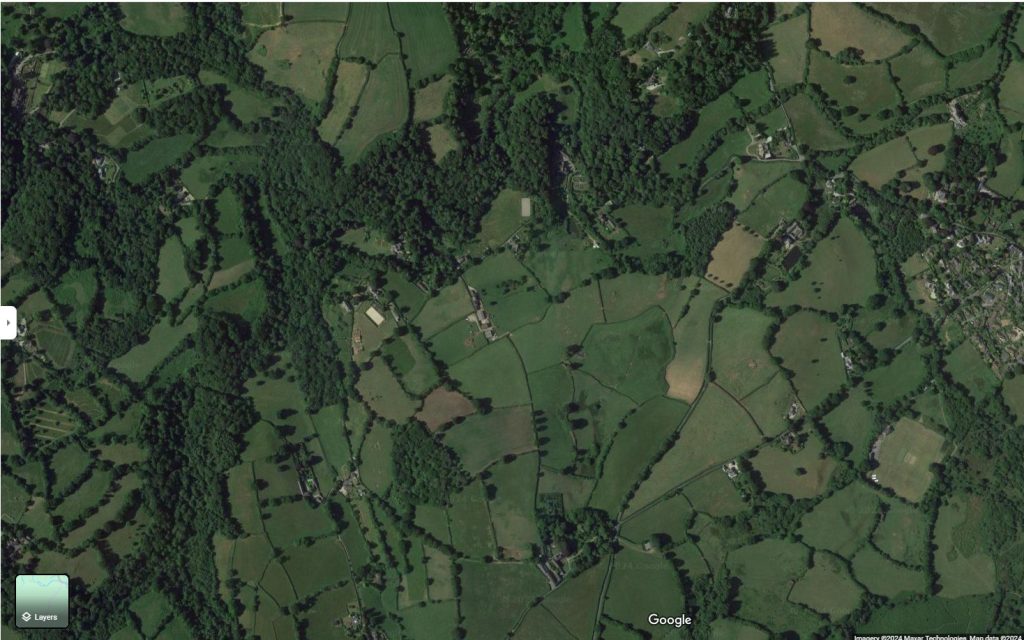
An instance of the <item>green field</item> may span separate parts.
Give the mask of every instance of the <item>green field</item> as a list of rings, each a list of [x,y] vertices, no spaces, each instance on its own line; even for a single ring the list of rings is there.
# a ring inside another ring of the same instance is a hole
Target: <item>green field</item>
[[[583,343],[585,355],[583,369],[608,386],[615,389],[639,403],[643,402],[666,391],[665,370],[672,353],[671,327],[665,314],[659,309],[651,309],[641,315],[621,323],[595,325],[589,333]]]
[[[939,596],[949,599],[993,592],[996,584],[996,568],[992,558],[980,547],[986,534],[982,519],[985,507],[984,503],[979,497],[958,495],[953,497],[941,508],[934,528],[935,568],[939,576]]]
[[[817,406],[830,394],[838,390],[845,381],[845,373],[840,355],[840,349],[835,328],[823,315],[807,311],[801,311],[786,320],[779,331],[771,351],[782,359],[782,366],[794,373],[793,383],[805,407],[811,409]]]
[[[865,485],[859,482],[851,484],[820,503],[808,514],[803,517],[799,533],[804,542],[816,548],[830,551],[848,558],[852,556],[864,543],[871,534],[879,515],[879,498]]]
[[[398,3],[390,7],[391,19],[395,29],[402,37],[403,52],[408,58],[408,65],[411,71],[411,83],[418,84],[422,79],[432,78],[445,72],[458,55],[458,51],[455,40],[442,5],[425,3]]]
[[[783,307],[793,304],[829,311],[840,311],[843,304],[864,304],[869,296],[877,291],[875,257],[870,243],[854,222],[844,217],[839,220],[831,234],[817,244],[810,256],[810,266],[802,271],[799,278],[780,293],[773,293],[768,296],[768,302],[773,305]],[[839,269],[846,275],[841,281],[831,276]]]
[[[186,12],[180,3],[120,3],[120,8],[124,15],[121,25],[127,30],[141,35],[152,36],[172,36],[184,31],[186,24]]]

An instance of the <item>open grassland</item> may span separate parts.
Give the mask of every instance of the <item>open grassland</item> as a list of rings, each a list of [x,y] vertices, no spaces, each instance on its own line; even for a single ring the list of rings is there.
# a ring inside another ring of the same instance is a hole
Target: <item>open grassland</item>
[[[854,5],[824,3],[811,7],[811,36],[822,40],[821,48],[834,55],[850,47],[863,51],[864,60],[873,61],[887,58],[898,52],[911,41],[909,37],[899,31],[884,20],[877,18]]]
[[[451,377],[461,383],[460,390],[468,396],[478,399],[488,398],[494,407],[504,407],[528,404],[530,400],[528,386],[521,362],[515,348],[508,339],[502,339],[491,344],[450,368]]]
[[[909,142],[906,137],[902,136],[863,152],[851,165],[850,169],[856,176],[876,189],[899,176],[900,172],[913,168],[917,163],[917,159]]]
[[[922,356],[921,350],[916,344],[912,343],[904,346],[889,365],[872,371],[865,376],[869,387],[869,392],[874,399],[886,402],[891,402],[906,395],[916,389],[925,379],[927,375],[927,368]]]
[[[859,605],[861,600],[862,590],[850,576],[843,561],[828,553],[816,552],[813,557],[813,565],[801,579],[795,583],[788,597],[791,601],[806,605],[819,612],[827,615],[834,621],[847,615]]]
[[[934,528],[935,568],[939,576],[940,596],[949,599],[994,592],[996,586],[996,569],[992,558],[983,552],[981,540],[987,535],[984,531],[984,517],[985,503],[981,497],[957,495],[953,497],[941,508]]]
[[[778,493],[786,493],[796,498],[810,498],[821,494],[827,486],[831,474],[835,467],[835,460],[824,455],[821,440],[812,434],[799,452],[793,453],[778,447],[768,447],[761,449],[752,461],[754,467],[760,474],[767,490]]]
[[[873,593],[891,598],[912,593],[924,593],[927,581],[925,571],[904,567],[890,560],[871,546],[864,546],[854,557],[851,564],[853,572],[858,581]]]
[[[728,478],[722,469],[713,469],[691,482],[687,482],[683,492],[695,511],[715,517],[735,516],[745,510],[747,506],[732,479]]]
[[[874,430],[874,417],[869,409],[864,406],[867,397],[862,390],[856,390],[840,404],[837,408],[825,415],[824,423],[830,437],[837,441],[849,444],[851,448],[851,456],[853,460],[860,460],[867,456],[867,451],[871,445],[870,440]]]
[[[919,566],[924,565],[929,553],[928,537],[930,524],[925,513],[901,501],[893,501],[889,503],[881,521],[876,528],[872,536],[872,541],[876,547],[891,558],[908,565]]]
[[[340,61],[336,73],[331,101],[331,109],[318,128],[318,132],[323,140],[330,144],[334,144],[342,133],[343,127],[348,120],[366,84],[369,73],[368,67],[362,64],[350,61]]]
[[[139,382],[146,378],[160,362],[166,358],[188,334],[195,330],[198,323],[195,315],[191,315],[180,324],[174,325],[166,318],[151,329],[147,341],[133,348],[125,354],[111,361],[110,366],[119,371],[135,382]]]
[[[995,374],[970,340],[965,340],[961,345],[952,351],[946,361],[947,368],[954,378],[966,386],[976,398],[982,398],[988,395],[999,386],[999,379]]]
[[[386,419],[401,421],[408,419],[419,407],[419,403],[405,392],[388,365],[384,361],[376,360],[370,370],[362,373],[356,386],[363,398],[373,410]]]
[[[712,252],[706,276],[712,281],[727,289],[731,289],[740,283],[749,268],[751,261],[759,254],[764,243],[764,239],[746,230],[739,225],[735,225],[725,233]]]
[[[1007,9],[1006,5],[990,4],[962,4],[940,12],[930,11],[926,5],[895,3],[875,3],[873,7],[898,20],[918,27],[943,55],[949,55],[978,44],[982,42],[992,34],[1001,22],[1003,14]]]
[[[640,475],[647,464],[651,463],[684,416],[688,407],[685,403],[658,397],[644,404],[626,419],[626,426],[616,434],[610,450],[601,465],[601,473],[596,487],[590,499],[590,505],[615,513],[635,482],[641,479]],[[659,496],[662,491],[656,489],[652,498]]]
[[[123,168],[125,177],[132,183],[141,183],[150,176],[171,165],[179,159],[191,148],[195,141],[195,136],[191,134],[181,134],[175,136],[160,138],[151,141],[141,148],[129,152]]]
[[[621,29],[624,37],[628,38],[639,32],[665,9],[669,8],[669,3],[659,2],[645,2],[643,3],[625,3],[618,5],[615,15],[611,23]]]
[[[449,152],[458,150],[460,145],[451,128],[446,123],[439,123],[429,127],[427,130],[429,137],[429,143],[435,159],[439,164]]]
[[[388,5],[383,3],[351,3],[348,20],[338,52],[342,58],[360,58],[376,64],[387,54],[397,54],[400,49],[399,39],[392,28]]]
[[[519,456],[510,463],[496,465],[491,468],[491,476],[486,483],[494,488],[494,497],[489,504],[489,510],[496,541],[505,556],[515,559],[529,559],[532,545],[540,545],[535,518],[535,497],[537,482],[538,456],[534,453]]]
[[[678,576],[670,561],[657,554],[649,554],[627,547],[615,555],[613,559],[611,579],[606,595],[603,611],[617,619],[629,620],[648,633],[656,632],[659,628],[648,624],[646,618],[650,612],[671,611],[679,606],[683,599]]]
[[[458,55],[457,45],[443,6],[435,3],[415,2],[389,5],[392,23],[402,38],[402,51],[408,58],[408,65],[411,71],[411,81],[414,85],[427,78],[431,78],[445,72]]]
[[[529,406],[498,409],[486,414],[478,414],[467,417],[463,422],[453,427],[445,433],[445,443],[459,454],[466,469],[473,474],[480,472],[489,465],[510,454],[520,454],[534,449],[536,446]]]
[[[429,121],[439,117],[443,114],[445,101],[453,83],[453,76],[446,75],[439,79],[415,91],[414,98],[414,107],[413,122],[420,122]]]
[[[203,199],[209,197],[213,184],[223,177],[232,174],[255,174],[259,162],[255,155],[245,154],[232,154],[230,155],[210,155],[197,158],[186,168],[182,171],[181,178],[183,183],[196,198]]]
[[[591,326],[603,320],[598,288],[594,285],[574,290],[564,302],[552,304],[541,321],[521,327],[512,333],[512,339],[522,357],[528,372],[534,372],[560,363],[567,358],[566,349],[571,345],[581,344]]]
[[[729,307],[721,315],[721,320],[714,325],[714,343],[712,353],[712,366],[717,384],[737,398],[743,398],[769,381],[778,369],[763,344],[773,322],[770,317],[754,309]]]
[[[806,66],[807,56],[807,49],[805,45],[808,35],[810,16],[806,14],[798,16],[772,26],[769,31],[774,46],[775,54],[769,61],[774,73],[774,78],[778,89],[783,89],[802,82]]]
[[[610,387],[615,389],[639,403],[666,391],[665,368],[673,354],[671,328],[664,312],[660,309],[651,309],[634,319],[614,324],[595,325],[584,342],[585,357],[582,368]]]
[[[575,637],[590,637],[593,631],[600,593],[606,573],[608,561],[605,560],[561,584],[557,590],[549,593],[544,597],[543,608],[550,612],[565,629]]]
[[[186,24],[186,13],[184,7],[179,3],[140,3],[129,2],[120,4],[121,11],[125,14],[120,24],[124,29],[137,34],[149,36],[172,36],[184,31]]]
[[[821,624],[817,616],[786,599],[792,585],[805,574],[810,565],[810,552],[804,545],[773,539],[768,539],[731,552],[728,557],[728,566],[732,575],[739,579],[740,616],[760,623],[776,633],[789,629],[805,635]]]
[[[708,350],[707,338],[713,305],[725,294],[718,289],[705,283],[701,285],[699,291],[690,301],[686,313],[676,324],[673,330],[675,346],[674,356],[667,366],[665,376],[668,387],[667,396],[692,403],[697,396],[704,381]]]
[[[785,110],[793,126],[798,141],[806,144],[813,149],[826,151],[840,149],[849,145],[848,141],[842,133],[836,130],[827,118],[805,94],[801,93],[796,95],[785,103]]]
[[[828,550],[848,558],[852,556],[860,548],[870,535],[879,517],[879,499],[873,491],[861,482],[854,482],[820,503],[809,513],[803,517],[799,534],[804,542],[816,548]]]
[[[778,226],[781,221],[794,219],[799,215],[802,204],[806,201],[808,193],[807,186],[795,178],[789,176],[777,181],[758,194],[749,207],[744,210],[738,218],[738,222],[750,228],[753,232],[766,237]]]
[[[493,249],[502,245],[521,227],[524,222],[521,215],[521,199],[527,195],[521,191],[510,189],[504,189],[497,194],[489,209],[480,221],[480,230],[475,240],[468,248],[471,253],[478,254],[489,248]]]
[[[464,623],[469,637],[485,640],[505,639],[520,614],[534,598],[547,591],[548,587],[541,573],[530,563],[498,563],[486,564],[474,561],[464,563],[461,578],[463,593],[461,604],[465,619]]]
[[[641,545],[649,541],[653,534],[660,534],[668,537],[673,545],[684,544],[688,538],[688,531],[687,526],[690,521],[693,511],[687,498],[680,494],[654,504],[649,508],[628,518],[623,525],[622,530],[623,537],[636,544]]]
[[[800,311],[786,320],[781,327],[771,350],[782,359],[782,366],[794,372],[793,383],[805,407],[810,410],[816,407],[828,396],[839,389],[846,379],[835,326],[824,316],[810,311]]]
[[[767,301],[774,306],[784,307],[793,304],[835,312],[839,312],[844,304],[864,304],[869,296],[877,291],[875,255],[870,243],[854,222],[844,217],[839,220],[831,234],[819,242],[810,256],[810,266],[802,271],[799,278],[782,292],[769,294]],[[844,277],[840,279],[833,277],[838,272],[845,273]]]
[[[357,161],[374,140],[379,136],[399,128],[408,118],[410,98],[405,76],[405,71],[401,59],[396,54],[386,56],[371,73],[360,98],[360,103],[350,129],[344,132],[337,146],[342,155],[349,164]]]
[[[736,402],[717,386],[709,385],[697,402],[696,407],[683,425],[681,435],[663,457],[656,463],[630,503],[631,509],[638,509],[658,498],[667,491],[707,469],[720,465],[758,444],[761,435],[749,417]],[[616,447],[622,437],[627,431],[619,434]],[[634,474],[640,466],[635,463]]]
[[[296,22],[266,31],[260,35],[253,50],[249,55],[250,60],[264,69],[266,79],[270,81],[292,89],[310,105],[318,105],[325,97],[329,71],[340,38],[345,27],[336,23],[318,22]]]
[[[917,45],[910,52],[900,55],[890,61],[892,73],[904,97],[909,103],[935,94],[945,89],[945,71],[944,60],[933,53],[926,47],[922,45]]]

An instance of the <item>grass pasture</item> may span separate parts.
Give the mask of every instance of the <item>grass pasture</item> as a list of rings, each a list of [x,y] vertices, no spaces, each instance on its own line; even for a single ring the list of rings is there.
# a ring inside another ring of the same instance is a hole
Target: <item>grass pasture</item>
[[[416,84],[423,80],[445,72],[458,55],[458,51],[455,38],[442,5],[434,3],[397,3],[389,6],[391,21],[403,40],[402,52],[408,57],[408,62],[411,72],[411,83]]]
[[[128,181],[132,183],[141,183],[151,175],[164,169],[180,159],[192,146],[195,141],[195,136],[191,134],[179,134],[179,135],[156,139],[149,142],[141,148],[129,152],[123,168],[124,174]]]
[[[648,624],[646,617],[651,612],[666,612],[678,610],[684,601],[678,576],[670,561],[657,554],[650,554],[627,548],[614,555],[611,578],[605,597],[604,612],[617,619],[627,620],[649,634],[660,629]]]
[[[158,285],[156,293],[166,300],[172,300],[181,294],[189,284],[188,274],[185,263],[184,248],[178,236],[171,236],[165,243],[160,251],[158,260],[159,278]]]
[[[358,160],[375,139],[400,127],[407,120],[410,103],[404,68],[398,54],[386,56],[371,73],[360,98],[358,110],[352,122],[352,127],[343,133],[336,146],[348,164]]]
[[[749,268],[751,262],[761,251],[764,239],[738,225],[735,225],[723,235],[721,240],[712,251],[711,260],[707,270],[706,277],[718,285],[730,290],[740,283]]]
[[[538,596],[548,590],[547,584],[539,571],[531,564],[465,562],[461,578],[463,593],[460,607],[465,618],[464,626],[470,638],[485,640],[497,640],[506,638],[521,612]]]
[[[715,342],[712,351],[712,366],[717,384],[737,398],[743,398],[770,381],[778,369],[764,345],[764,339],[773,323],[770,317],[754,309],[729,307],[721,315],[721,320],[714,324]]]
[[[928,540],[930,524],[925,513],[900,501],[893,501],[889,503],[884,516],[872,535],[872,541],[876,547],[891,558],[908,565],[921,566],[925,564],[929,553]]]
[[[241,154],[231,155],[213,155],[200,157],[196,159],[186,168],[182,171],[181,178],[183,183],[196,198],[204,199],[210,196],[211,186],[226,175],[235,174],[250,174],[256,171],[258,160],[255,155]]]
[[[822,623],[818,617],[786,600],[792,585],[806,573],[810,564],[810,551],[803,545],[770,538],[738,549],[729,554],[727,563],[731,573],[741,581],[739,592],[740,607],[739,614],[742,618],[759,622],[777,634],[787,629],[806,637]]]
[[[591,326],[603,320],[600,297],[597,286],[589,286],[584,288],[575,289],[563,303],[552,303],[541,321],[523,326],[513,331],[511,338],[522,358],[527,372],[535,372],[560,363],[565,359],[567,346],[581,344]]]
[[[856,158],[850,166],[850,170],[860,179],[867,183],[876,190],[893,179],[899,177],[900,173],[911,169],[916,166],[917,160],[912,147],[906,137],[901,136],[866,151]]]
[[[980,399],[987,396],[999,386],[1000,380],[970,340],[965,340],[961,345],[952,351],[946,361],[947,368],[954,378],[966,386],[975,398]]]
[[[800,580],[796,582],[788,597],[791,601],[805,605],[836,620],[845,616],[855,609],[860,603],[862,590],[850,576],[844,562],[829,553],[816,552],[813,557],[813,565]]]
[[[402,385],[411,395],[420,396],[431,390],[437,383],[439,378],[430,356],[419,342],[411,336],[407,334],[385,346],[384,351],[385,356],[392,358],[392,366],[400,378]]]
[[[673,331],[675,345],[674,356],[667,366],[665,375],[668,388],[666,394],[670,397],[690,403],[696,398],[704,382],[708,352],[707,337],[713,306],[724,294],[716,287],[704,283],[689,303],[687,312],[676,324]]]
[[[945,87],[945,69],[944,60],[934,54],[926,47],[922,45],[917,45],[910,51],[895,58],[890,62],[893,75],[905,99],[910,103],[942,91]]]
[[[879,483],[892,489],[900,496],[914,502],[919,501],[927,490],[933,475],[929,468],[931,464],[941,461],[944,438],[939,434],[908,418],[902,418],[893,428],[893,432],[884,437],[879,448],[878,460],[879,466],[876,472]]]
[[[430,121],[443,115],[445,101],[453,83],[453,77],[445,74],[441,79],[432,82],[421,88],[417,89],[414,95],[414,105],[413,122],[419,122]]]
[[[330,111],[318,127],[318,132],[323,140],[330,144],[334,144],[342,133],[343,127],[357,103],[366,83],[370,71],[365,65],[355,62],[342,60],[339,63],[335,78]]]
[[[399,39],[392,28],[388,5],[381,3],[351,3],[349,7],[348,21],[338,51],[342,58],[360,57],[377,64],[385,55],[400,52]]]
[[[148,376],[159,363],[166,359],[184,338],[195,330],[198,323],[195,315],[191,315],[178,325],[172,325],[166,317],[151,329],[147,341],[134,347],[126,353],[110,362],[110,366],[119,371],[135,382],[140,382]]]
[[[389,366],[383,360],[374,360],[372,369],[362,372],[356,386],[364,401],[379,415],[386,419],[400,421],[404,421],[414,414],[419,407],[419,402],[407,394]]]
[[[916,344],[910,343],[900,350],[898,354],[889,365],[874,370],[865,376],[870,386],[869,391],[873,398],[885,402],[891,402],[913,391],[924,381],[927,374],[927,367],[922,357],[921,350]]]
[[[547,594],[544,598],[543,607],[550,612],[573,637],[580,638],[591,637],[594,625],[600,595],[607,568],[607,561],[602,561],[584,572],[563,582],[556,591]]]
[[[939,576],[940,596],[949,599],[991,593],[996,589],[996,569],[992,558],[983,552],[979,539],[983,536],[984,521],[983,516],[985,507],[982,497],[958,495],[950,499],[940,510],[934,529],[934,543],[937,547],[934,558],[935,568]]]
[[[854,575],[860,583],[873,593],[890,598],[912,593],[923,593],[926,586],[926,575],[924,571],[913,569],[896,564],[870,546],[865,546],[853,557],[851,565]]]
[[[754,467],[760,474],[767,490],[778,493],[786,493],[796,498],[810,498],[821,494],[825,489],[835,465],[834,459],[822,455],[823,447],[820,439],[812,434],[799,452],[792,453],[778,447],[768,447],[761,449],[752,461]]]
[[[491,478],[486,482],[495,488],[494,498],[488,507],[497,544],[505,556],[515,559],[526,559],[530,557],[531,545],[539,545],[540,541],[537,532],[537,525],[534,519],[538,464],[538,456],[532,453],[520,456],[510,463],[496,465],[491,468]]]
[[[601,471],[598,482],[588,504],[614,514],[633,485],[641,479],[641,471],[650,463],[683,418],[688,407],[685,403],[657,396],[641,406],[626,419],[626,427],[617,432],[608,453],[601,463]],[[645,496],[644,487],[652,482],[651,500],[661,495],[667,487],[662,488],[663,480],[655,474],[641,485],[640,493]],[[646,504],[637,497],[631,503],[634,508]],[[657,463],[656,470],[663,463]]]
[[[673,353],[671,327],[664,312],[660,309],[650,309],[635,318],[618,323],[594,325],[583,344],[586,356],[582,368],[607,385],[615,389],[639,403],[666,391],[665,369]]]
[[[121,22],[121,26],[128,31],[141,35],[150,36],[172,36],[184,31],[186,24],[186,12],[180,3],[141,3],[127,2],[119,4],[124,16]]]
[[[679,438],[662,458],[656,463],[630,503],[631,509],[638,509],[658,498],[667,491],[707,469],[720,465],[758,444],[761,434],[741,407],[716,385],[709,385],[684,424]],[[641,469],[642,460],[650,460],[650,454],[645,457],[632,457],[632,463],[628,465],[634,475]],[[627,428],[616,441],[616,447],[624,437],[631,437]],[[645,446],[655,448],[663,442],[663,438]]]
[[[469,253],[478,254],[489,248],[496,248],[504,244],[523,224],[520,204],[522,198],[527,196],[524,192],[511,189],[502,189],[495,198],[489,210],[480,221],[480,231],[475,240],[469,247]]]
[[[444,123],[440,123],[430,126],[427,130],[429,137],[429,143],[436,162],[440,163],[448,153],[458,150],[460,146],[458,140],[448,125]]]
[[[784,108],[793,126],[797,139],[813,149],[825,151],[836,150],[848,146],[848,141],[842,133],[836,130],[827,118],[805,94],[799,93],[785,103]]]
[[[472,415],[445,433],[445,443],[458,453],[466,469],[472,474],[476,474],[491,464],[510,454],[521,454],[533,450],[536,446],[529,406],[494,410],[490,413]]]
[[[807,50],[805,44],[808,38],[809,16],[805,14],[790,19],[772,26],[769,31],[775,50],[775,54],[769,61],[774,73],[774,79],[779,90],[789,87],[802,82],[807,62]]]
[[[799,278],[783,291],[771,293],[766,300],[769,304],[783,308],[792,304],[835,312],[839,312],[844,304],[864,304],[869,296],[877,291],[875,255],[870,243],[854,222],[844,217],[839,220],[831,234],[819,242],[810,255],[810,266],[803,270]],[[834,278],[837,272],[845,274],[843,278]]]
[[[450,374],[453,379],[461,383],[460,389],[464,394],[477,399],[489,398],[494,407],[505,407],[528,404],[530,400],[527,382],[519,356],[511,341],[507,339],[501,339],[492,343],[451,367]]]
[[[818,549],[824,549],[849,558],[861,547],[873,530],[879,514],[879,499],[872,490],[862,483],[856,482],[842,489],[820,503],[802,519],[802,525],[798,532],[804,542]]]
[[[737,218],[738,222],[748,227],[756,233],[768,237],[782,221],[795,219],[800,211],[801,205],[806,201],[808,193],[808,187],[795,178],[788,176],[773,184],[758,194],[750,205]]]
[[[262,32],[249,56],[250,60],[264,69],[266,79],[277,84],[290,88],[310,105],[317,105],[324,99],[328,74],[344,25],[325,22],[295,22]]]
[[[898,52],[911,41],[908,37],[883,20],[876,17],[851,4],[821,4],[811,8],[811,36],[821,40],[821,48],[834,55],[849,47],[861,50],[866,61],[874,61],[887,58]]]
[[[416,414],[416,418],[424,422],[430,431],[434,432],[441,426],[453,420],[470,415],[475,412],[475,406],[459,392],[439,387],[426,396],[420,411]]]
[[[659,2],[644,2],[640,3],[625,3],[619,4],[611,23],[621,29],[624,37],[628,38],[638,33],[665,9],[669,8],[669,3]]]
[[[810,311],[800,311],[787,319],[781,327],[771,350],[782,359],[782,366],[794,372],[793,383],[805,406],[809,410],[817,406],[828,396],[839,389],[846,379],[835,326],[824,316]]]
[[[998,26],[1007,7],[999,4],[963,4],[941,12],[930,11],[927,6],[919,4],[887,3],[876,3],[874,7],[900,21],[917,26],[943,55],[949,55],[978,44],[987,39]]]
[[[441,290],[427,301],[413,319],[413,323],[420,328],[424,337],[430,337],[438,333],[443,329],[461,320],[473,312],[473,308],[465,285],[460,281]]]

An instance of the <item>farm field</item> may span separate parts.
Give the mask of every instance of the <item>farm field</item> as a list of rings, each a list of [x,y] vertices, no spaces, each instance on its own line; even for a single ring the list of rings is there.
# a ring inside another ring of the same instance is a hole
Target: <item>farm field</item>
[[[755,640],[895,635],[921,637],[1009,636],[1022,629],[1024,446],[1024,140],[1024,11],[1015,4],[783,3],[275,3],[5,3],[0,20],[5,59],[0,252],[0,441],[4,567],[10,574],[65,574],[74,603],[66,633],[81,640],[272,639]],[[3,638],[32,636],[7,616]],[[3,589],[3,610],[20,614],[13,589]]]

